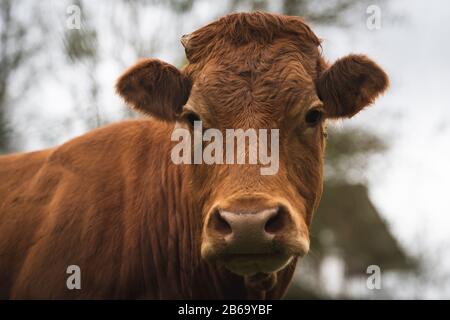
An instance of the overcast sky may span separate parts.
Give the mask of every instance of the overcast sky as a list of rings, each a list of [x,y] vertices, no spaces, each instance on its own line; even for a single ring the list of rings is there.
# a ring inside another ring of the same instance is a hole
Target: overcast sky
[[[369,31],[361,20],[359,29],[357,16],[356,23],[350,29],[322,28],[318,31],[324,40],[324,54],[333,59],[351,52],[366,53],[385,68],[391,79],[391,89],[369,109],[361,113],[348,122],[340,123],[341,128],[348,125],[367,127],[378,133],[389,145],[389,151],[373,160],[369,172],[370,194],[375,205],[391,226],[394,233],[408,251],[414,253],[425,250],[436,259],[442,260],[443,266],[441,271],[450,270],[450,72],[450,26],[450,1],[420,1],[389,1],[389,8],[381,5],[382,29]],[[450,297],[450,288],[439,288],[440,292],[431,292],[430,297],[443,296]]]
[[[368,127],[379,133],[390,144],[390,150],[382,157],[373,162],[374,169],[371,173],[371,194],[377,206],[391,224],[404,242],[418,242],[426,240],[450,243],[450,203],[448,195],[450,191],[450,47],[450,29],[449,25],[450,5],[449,1],[391,1],[387,10],[381,6],[382,26],[380,30],[369,30],[363,26],[342,31],[331,28],[324,29],[321,35],[324,39],[324,52],[335,58],[350,52],[366,53],[384,67],[391,79],[391,89],[374,106],[352,119],[349,124]],[[401,14],[401,19],[395,18]]]

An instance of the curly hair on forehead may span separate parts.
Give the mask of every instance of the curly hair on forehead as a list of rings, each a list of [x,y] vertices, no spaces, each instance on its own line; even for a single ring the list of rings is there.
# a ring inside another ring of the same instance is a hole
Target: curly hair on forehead
[[[254,12],[250,13],[234,13],[226,16],[197,30],[190,34],[185,36],[183,43],[185,47],[188,60],[193,64],[217,48],[241,46],[252,42],[264,45],[272,43],[275,39],[283,37],[289,37],[295,39],[301,47],[316,48],[320,45],[321,41],[301,18],[293,16],[285,16],[262,12]]]

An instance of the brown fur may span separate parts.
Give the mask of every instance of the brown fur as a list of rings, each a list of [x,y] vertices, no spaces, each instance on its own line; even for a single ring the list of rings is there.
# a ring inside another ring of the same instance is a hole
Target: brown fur
[[[174,120],[176,115],[182,111],[182,107],[187,101],[191,87],[191,83],[189,78],[181,74],[179,70],[172,65],[156,59],[144,59],[126,71],[119,79],[117,85],[117,90],[122,96],[126,102],[135,107],[139,111],[150,114],[162,120]],[[172,92],[177,92],[176,96]],[[146,109],[151,106],[151,110]]]
[[[145,59],[121,75],[116,89],[131,106],[166,122],[151,119],[123,122],[95,130],[56,148],[32,153],[0,157],[0,298],[282,298],[295,268],[296,256],[285,268],[262,280],[245,279],[226,270],[218,263],[205,261],[200,254],[201,243],[211,241],[206,224],[215,205],[258,208],[272,202],[283,203],[288,207],[293,230],[299,236],[307,238],[312,216],[321,196],[324,143],[324,122],[309,128],[304,119],[310,108],[318,108],[331,118],[352,116],[375,99],[387,87],[387,77],[375,63],[363,56],[347,56],[329,68],[318,51],[319,40],[301,19],[263,13],[241,13],[227,16],[186,37],[186,52],[190,63],[181,71],[159,60]],[[174,165],[170,159],[170,151],[174,144],[170,139],[175,119],[187,127],[185,112],[197,112],[206,128],[280,128],[280,167],[277,175],[261,177],[258,165]],[[66,287],[66,267],[72,264],[81,266],[83,289],[70,291]],[[277,245],[288,253],[293,235],[289,233],[275,238]]]
[[[316,81],[318,95],[327,107],[327,115],[332,118],[346,117],[350,118],[366,106],[372,104],[377,96],[381,93],[385,91],[389,83],[388,78],[384,71],[372,61],[364,55],[349,55],[335,62],[333,66],[324,71]]]

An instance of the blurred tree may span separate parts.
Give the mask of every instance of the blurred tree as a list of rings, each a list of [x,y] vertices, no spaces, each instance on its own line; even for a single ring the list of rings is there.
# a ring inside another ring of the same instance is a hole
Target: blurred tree
[[[313,23],[328,24],[332,23],[334,24],[343,22],[344,14],[351,8],[361,3],[361,1],[349,0],[331,1],[323,2],[323,0],[319,6],[316,2],[304,0],[283,0],[283,13],[290,15],[299,15],[306,18],[309,22]]]
[[[364,172],[366,171],[372,156],[386,151],[387,147],[386,143],[372,133],[360,128],[350,128],[343,130],[329,130],[329,142],[326,147],[325,175],[327,183],[332,184],[352,183],[351,178],[353,172],[355,176],[360,178],[364,177]],[[360,183],[365,181],[356,181]]]
[[[160,0],[155,2],[160,3],[167,3],[175,12],[180,13],[184,13],[191,10],[194,3],[194,0],[174,0],[162,1]]]
[[[311,254],[304,258],[301,264],[298,280],[292,287],[287,298],[326,298],[328,293],[324,287],[320,273],[322,265],[330,255],[342,263],[344,273],[335,277],[342,276],[342,285],[336,293],[344,297],[350,293],[346,291],[345,286],[351,278],[360,277],[367,278],[366,270],[369,265],[378,265],[383,272],[392,271],[413,271],[417,266],[417,261],[406,254],[391,232],[388,223],[384,220],[375,207],[369,197],[365,173],[372,157],[385,151],[387,147],[383,141],[372,133],[360,128],[352,128],[344,130],[329,130],[329,136],[325,156],[325,178],[323,194],[320,205],[313,220],[311,231]],[[309,278],[304,279],[300,276],[309,272]]]
[[[15,149],[11,143],[13,128],[10,126],[8,114],[18,98],[23,98],[35,83],[33,77],[37,69],[30,64],[31,59],[37,55],[45,46],[45,35],[47,28],[40,11],[37,9],[37,5],[27,3],[28,8],[25,11],[23,4],[10,0],[2,0],[0,3],[0,154]],[[20,72],[22,81],[15,81],[15,92],[11,91],[13,79]],[[34,13],[31,15],[25,13],[30,11]]]
[[[333,0],[323,1],[299,0],[281,0],[277,3],[279,7],[273,8],[273,2],[265,0],[232,0],[230,3],[230,11],[241,10],[253,10],[269,11],[274,9],[284,14],[289,15],[299,16],[305,19],[310,23],[323,25],[330,24],[344,26],[348,26],[347,13],[352,12],[358,7],[366,6],[370,3],[372,5],[374,1],[365,0],[361,1],[351,0]],[[381,2],[384,0],[377,0],[376,3]]]
[[[86,102],[80,100],[80,93],[76,91],[76,87],[71,87],[71,91],[75,104],[76,110],[80,118],[83,119],[88,129],[92,129],[102,125],[102,121],[100,113],[99,96],[100,85],[97,76],[97,70],[99,62],[99,51],[97,37],[97,31],[93,21],[90,17],[89,11],[81,0],[77,0],[72,3],[79,7],[82,14],[81,24],[80,29],[72,29],[66,28],[64,33],[63,42],[63,48],[72,68],[78,68],[87,78],[87,90],[88,92]]]
[[[94,4],[85,0],[76,0],[66,4],[79,6],[81,14],[81,29],[64,29],[62,38],[63,52],[74,73],[85,79],[77,82],[67,81],[68,87],[73,99],[77,116],[72,121],[81,122],[86,129],[91,129],[107,123],[111,121],[108,114],[102,113],[99,99],[102,91],[108,88],[102,87],[98,78],[98,69],[106,62],[111,62],[119,66],[119,70],[125,69],[133,62],[141,58],[151,56],[159,49],[162,41],[161,28],[167,28],[164,20],[152,19],[153,28],[147,28],[149,16],[156,10],[165,10],[177,16],[190,11],[195,0],[171,0],[167,1],[157,0],[139,0],[135,1],[123,0],[111,3],[101,2]],[[123,118],[132,118],[138,115],[129,108],[120,108]],[[180,28],[181,19],[172,19],[171,30]],[[101,52],[107,52],[107,55],[100,59]]]

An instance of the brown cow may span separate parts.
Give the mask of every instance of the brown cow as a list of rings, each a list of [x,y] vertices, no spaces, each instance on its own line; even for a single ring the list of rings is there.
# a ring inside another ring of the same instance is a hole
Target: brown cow
[[[349,55],[328,66],[321,56],[319,39],[300,18],[263,13],[241,13],[229,15],[181,38],[189,63],[181,70],[156,59],[142,60],[123,74],[117,84],[117,91],[132,107],[150,116],[142,120],[126,121],[95,130],[55,148],[36,152],[0,157],[0,298],[282,298],[290,281],[298,258],[309,252],[309,224],[321,197],[325,119],[350,118],[373,101],[388,86],[388,78],[380,67],[364,55]],[[192,131],[192,123],[200,119],[204,127],[220,129],[279,128],[279,171],[273,175],[260,175],[260,164],[214,164],[176,165],[169,156],[175,143],[170,139],[175,125]],[[66,285],[67,267],[75,264],[81,269],[81,289],[69,290]]]

